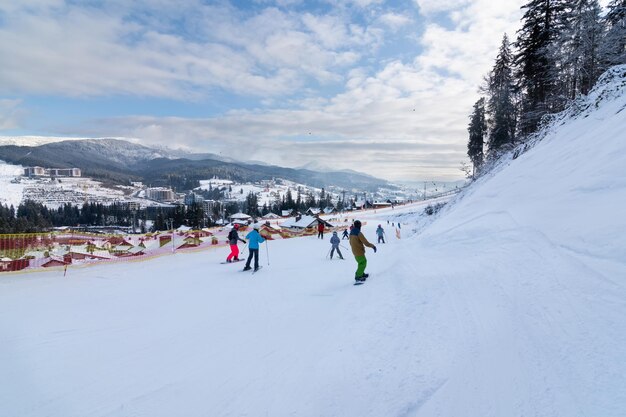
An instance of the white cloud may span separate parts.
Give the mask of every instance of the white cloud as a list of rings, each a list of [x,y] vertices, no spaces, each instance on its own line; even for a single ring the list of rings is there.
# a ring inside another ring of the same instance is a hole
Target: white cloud
[[[18,128],[20,120],[24,113],[24,112],[20,107],[22,101],[17,99],[0,99],[0,130],[5,130]]]
[[[379,17],[380,22],[392,29],[397,29],[403,27],[412,23],[413,21],[411,18],[405,15],[396,13],[385,13]]]
[[[12,57],[0,66],[0,93],[54,94],[67,96],[132,95],[186,99],[209,95],[213,89],[218,88],[244,95],[281,95],[296,92],[309,78],[322,82],[342,80],[340,69],[353,64],[361,56],[355,47],[366,47],[378,34],[343,21],[339,17],[290,14],[271,7],[249,17],[228,6],[204,5],[191,0],[179,10],[171,9],[172,3],[143,0],[138,5],[147,9],[141,19],[130,19],[133,9],[127,4],[117,3],[120,8],[102,9],[64,5],[61,1],[46,3],[46,7],[14,7],[1,9],[8,15],[0,29],[0,56]],[[188,31],[181,31],[174,26],[179,18]],[[172,13],[169,19],[151,13]]]
[[[420,10],[420,13],[424,15],[428,15],[439,12],[443,12],[455,10],[466,6],[471,3],[471,0],[415,0]]]

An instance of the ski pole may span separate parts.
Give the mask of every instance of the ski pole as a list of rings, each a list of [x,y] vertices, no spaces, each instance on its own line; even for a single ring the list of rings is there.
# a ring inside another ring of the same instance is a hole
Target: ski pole
[[[331,250],[332,252],[332,247],[328,252],[326,256],[326,258],[328,258],[330,254]]]
[[[268,266],[270,265],[269,258],[269,254],[268,243],[266,239],[266,243],[265,247],[266,245],[266,250],[267,260]]]

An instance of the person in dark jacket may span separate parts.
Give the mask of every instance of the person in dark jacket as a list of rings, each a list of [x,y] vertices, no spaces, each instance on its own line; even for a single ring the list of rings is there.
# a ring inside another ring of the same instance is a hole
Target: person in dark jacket
[[[349,236],[348,229],[344,229],[342,236],[342,240],[345,239],[349,239]]]
[[[358,266],[355,275],[355,281],[364,281],[369,275],[364,272],[367,265],[367,260],[365,256],[365,246],[372,248],[376,254],[376,246],[370,243],[365,237],[361,231],[361,222],[358,220],[354,220],[353,227],[350,233],[350,243],[352,251]]]
[[[231,252],[225,261],[229,263],[233,261],[233,258],[235,261],[239,261],[238,254],[239,256],[238,241],[244,242],[244,244],[248,242],[238,237],[238,233],[239,225],[235,224],[229,233],[228,236]]]
[[[259,269],[259,265],[258,261],[259,255],[259,244],[265,242],[265,240],[258,231],[260,227],[258,223],[254,223],[252,231],[246,235],[246,239],[248,239],[249,243],[248,249],[249,251],[249,255],[245,266],[244,271],[250,270],[252,268],[250,266],[252,258],[254,257],[254,269],[255,271]]]
[[[332,259],[335,251],[336,250],[338,255],[340,259],[344,259],[343,258],[342,254],[339,248],[340,240],[336,231],[333,231],[333,234],[330,240],[330,242],[332,246],[330,254],[330,259]]]

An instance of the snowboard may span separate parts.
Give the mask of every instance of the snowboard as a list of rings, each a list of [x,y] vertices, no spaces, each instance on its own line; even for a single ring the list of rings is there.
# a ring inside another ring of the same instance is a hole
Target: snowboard
[[[233,260],[232,262],[228,262],[224,261],[225,262],[220,262],[220,264],[224,264],[235,263],[245,261],[245,259],[241,259],[237,260]]]
[[[362,281],[356,281],[355,279],[354,285],[357,286],[361,285],[365,283],[368,278],[369,280],[369,274],[368,277],[364,278],[366,279]]]

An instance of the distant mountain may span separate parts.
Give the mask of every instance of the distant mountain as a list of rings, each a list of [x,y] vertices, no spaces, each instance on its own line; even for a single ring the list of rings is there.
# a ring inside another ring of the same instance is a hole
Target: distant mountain
[[[150,185],[175,185],[179,187],[194,181],[216,177],[242,182],[252,182],[265,179],[280,178],[319,188],[333,186],[350,190],[375,191],[381,187],[394,187],[386,181],[365,174],[344,171],[320,172],[314,170],[286,168],[260,163],[251,163],[239,162],[213,154],[207,153],[196,154],[165,149],[156,149],[117,139],[87,139],[83,140],[57,141],[36,146],[22,146],[10,145],[0,146],[0,159],[15,164],[61,168],[66,167],[79,167],[84,175],[115,183],[126,183],[130,180],[141,180]]]

